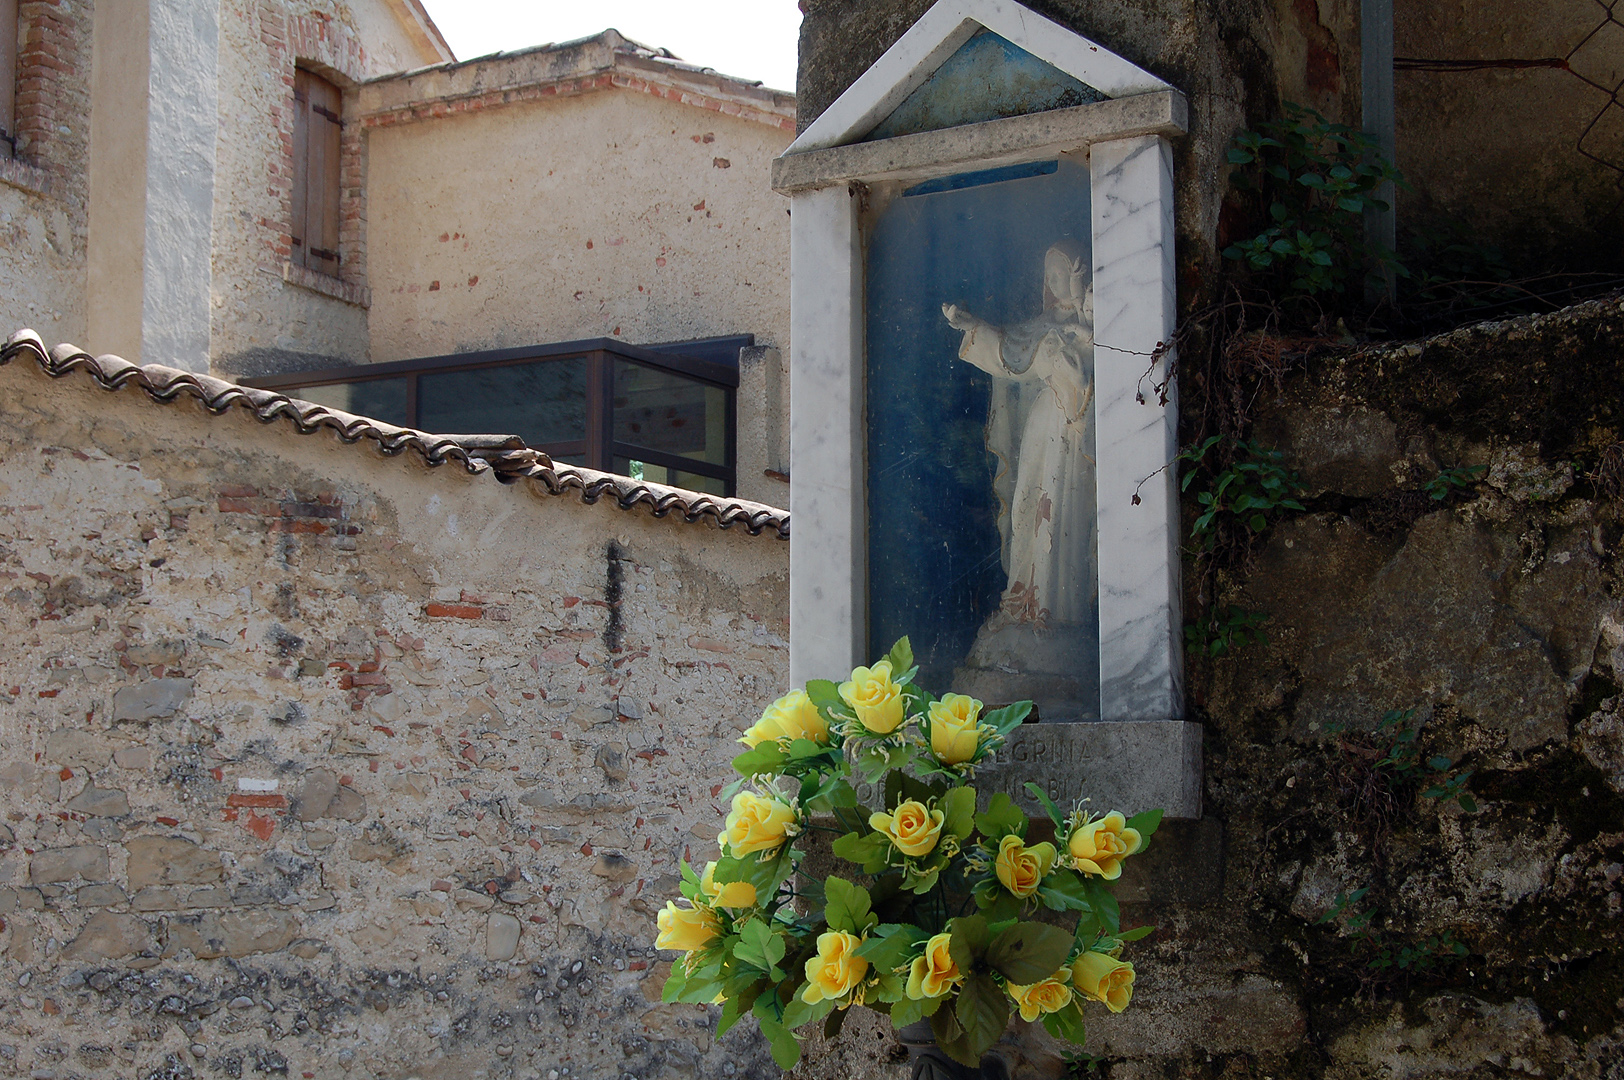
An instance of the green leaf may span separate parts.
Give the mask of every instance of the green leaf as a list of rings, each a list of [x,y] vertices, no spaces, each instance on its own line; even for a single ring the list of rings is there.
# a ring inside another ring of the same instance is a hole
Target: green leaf
[[[939,806],[944,812],[943,833],[954,836],[962,841],[970,835],[974,828],[974,816],[976,797],[975,788],[967,786],[959,786],[951,789],[939,800]]]
[[[837,682],[829,680],[809,680],[806,685],[806,692],[811,701],[821,710],[843,705],[844,701],[839,695]]]
[[[758,1024],[762,1034],[769,1041],[773,1058],[780,1068],[786,1071],[794,1068],[801,1058],[800,1046],[790,1029],[780,1022],[761,1017],[758,1013]]]
[[[1125,826],[1139,832],[1141,839],[1140,853],[1148,848],[1150,840],[1157,830],[1164,814],[1163,810],[1159,808],[1139,813],[1127,819]]]
[[[1066,1008],[1044,1015],[1042,1021],[1045,1028],[1053,1037],[1081,1046],[1086,1043],[1086,1032],[1084,1018],[1078,1002],[1075,998]]]
[[[987,962],[1010,982],[1027,985],[1040,981],[1056,972],[1069,954],[1074,936],[1060,928],[1033,922],[1022,922],[1002,932],[990,942],[986,955]]]
[[[882,834],[875,832],[864,835],[853,832],[845,835],[836,840],[831,848],[836,856],[854,863],[867,867],[877,862],[883,867],[890,847],[890,841]]]
[[[1073,870],[1062,868],[1051,872],[1041,883],[1038,894],[1047,907],[1056,910],[1087,910],[1089,906],[1089,893],[1080,874]]]
[[[1024,787],[1043,807],[1058,829],[1063,828],[1065,824],[1064,816],[1056,805],[1040,785],[1034,782],[1026,782]]]
[[[747,777],[778,772],[787,760],[786,755],[775,743],[766,742],[735,757],[732,762],[732,767],[742,775]]]
[[[886,923],[876,928],[857,951],[857,955],[868,960],[873,967],[889,971],[900,965],[902,961],[925,937],[922,931],[910,924]]]
[[[954,1011],[957,1019],[964,1032],[963,1040],[966,1064],[971,1057],[976,1061],[1001,1037],[1008,1023],[1008,1006],[1003,990],[988,974],[974,974],[966,979],[960,990]]]
[[[893,676],[899,676],[914,666],[914,656],[908,636],[903,636],[892,647],[885,658],[891,662]]]
[[[758,918],[746,923],[740,931],[739,939],[732,952],[736,959],[759,969],[775,980],[782,980],[787,976],[777,965],[784,957],[786,950],[785,938],[771,930],[766,922]]]
[[[924,999],[918,1000],[904,997],[893,1004],[890,1012],[891,1022],[895,1031],[899,1032],[908,1025],[918,1021],[926,1015],[925,1008],[927,1001],[935,1001],[940,999]]]
[[[931,1015],[931,1027],[938,1047],[955,1060],[972,1068],[979,1068],[979,1054],[972,1054],[965,1037],[965,1031],[956,1014],[956,1008],[940,1008]]]
[[[1022,723],[1030,716],[1033,706],[1032,701],[1020,701],[983,714],[979,722],[991,727],[1001,735],[1006,736]]]
[[[1007,793],[999,792],[994,795],[987,811],[976,815],[975,824],[981,834],[991,840],[996,840],[1006,835],[1015,834],[1024,838],[1028,823],[1027,817],[1013,802]]]
[[[809,1005],[797,993],[785,1008],[782,1022],[787,1029],[797,1029],[809,1023],[821,1020],[830,1013],[836,1003],[831,999],[822,999],[818,1003]]]
[[[1152,925],[1145,925],[1126,931],[1124,931],[1116,935],[1118,940],[1124,942],[1131,942],[1139,940],[1154,932],[1156,928]]]
[[[970,972],[985,955],[991,938],[987,920],[979,915],[955,917],[949,924],[950,937],[949,946],[950,955],[961,972]]]
[[[1089,908],[1100,924],[1101,929],[1106,935],[1114,937],[1120,933],[1120,911],[1118,902],[1099,879],[1086,876],[1082,878],[1088,897]]]
[[[826,894],[825,917],[830,929],[847,932],[861,936],[868,927],[877,921],[870,911],[871,904],[870,895],[866,889],[838,877],[830,876],[825,883]]]

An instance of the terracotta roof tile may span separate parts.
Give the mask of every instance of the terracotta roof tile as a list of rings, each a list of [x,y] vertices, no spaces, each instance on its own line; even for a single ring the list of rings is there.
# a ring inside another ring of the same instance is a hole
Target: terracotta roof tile
[[[725,530],[738,525],[753,536],[767,531],[786,541],[789,537],[789,511],[759,503],[719,497],[554,462],[547,454],[527,447],[518,436],[491,434],[463,435],[431,434],[336,410],[269,390],[242,386],[214,377],[153,364],[139,366],[113,355],[95,357],[66,343],[47,350],[36,333],[26,330],[13,334],[0,351],[0,367],[18,358],[32,358],[43,372],[55,379],[82,372],[105,390],[116,391],[133,384],[154,401],[168,404],[184,397],[195,399],[209,413],[220,416],[237,407],[247,411],[262,423],[289,422],[301,435],[329,431],[348,444],[370,439],[382,454],[392,456],[411,451],[432,468],[454,462],[471,474],[489,473],[505,484],[529,479],[539,491],[556,496],[575,491],[589,505],[607,497],[623,510],[642,508],[656,517],[677,516],[690,523],[708,520]]]

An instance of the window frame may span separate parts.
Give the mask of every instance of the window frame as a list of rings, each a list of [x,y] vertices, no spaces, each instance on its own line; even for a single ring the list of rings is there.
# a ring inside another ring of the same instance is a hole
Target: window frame
[[[699,354],[737,356],[739,349],[754,344],[754,335],[738,335],[655,346],[637,346],[606,338],[435,356],[383,363],[321,369],[241,379],[242,385],[281,392],[296,397],[305,388],[405,378],[407,426],[421,430],[419,380],[422,376],[520,365],[540,361],[586,358],[587,362],[585,439],[544,443],[533,447],[555,458],[585,455],[587,468],[615,474],[614,459],[624,458],[723,481],[725,497],[734,497],[737,484],[737,410],[738,367]],[[724,464],[717,464],[614,439],[614,364],[618,360],[644,366],[725,391]]]

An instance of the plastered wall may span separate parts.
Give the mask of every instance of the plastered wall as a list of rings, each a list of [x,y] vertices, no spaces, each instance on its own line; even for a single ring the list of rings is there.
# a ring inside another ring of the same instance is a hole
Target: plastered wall
[[[358,129],[346,130],[341,214],[346,216],[338,281],[322,280],[322,275],[284,273],[290,251],[294,69],[302,63],[342,86],[438,60],[417,50],[383,0],[223,0],[220,25],[220,123],[217,143],[212,260],[211,357],[216,369],[240,373],[263,373],[292,367],[366,362],[368,355],[364,262],[359,255],[361,203]]]
[[[79,375],[53,382],[22,360],[0,372],[0,670],[0,1076],[548,1077],[772,1074],[772,1065],[744,1029],[717,1044],[706,1007],[658,1005],[664,970],[652,949],[653,913],[674,889],[677,858],[715,843],[718,792],[737,732],[779,692],[786,673],[787,543],[535,492],[377,451],[235,414],[212,419],[190,402],[160,406],[133,388],[110,394]]]
[[[770,162],[792,139],[791,131],[633,90],[616,88],[466,111],[439,118],[374,127],[367,135],[367,254],[372,292],[371,335],[373,361],[600,336],[640,343],[753,332],[759,345],[788,346],[788,205],[767,184]]]

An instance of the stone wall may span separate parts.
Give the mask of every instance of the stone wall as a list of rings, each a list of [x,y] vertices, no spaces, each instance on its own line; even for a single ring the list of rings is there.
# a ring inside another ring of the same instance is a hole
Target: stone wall
[[[1624,539],[1624,301],[1616,298],[1548,315],[1472,327],[1418,343],[1301,360],[1279,390],[1264,390],[1255,435],[1302,475],[1306,510],[1268,528],[1251,559],[1219,574],[1202,597],[1194,563],[1186,566],[1187,612],[1205,601],[1263,614],[1268,641],[1188,663],[1189,716],[1205,723],[1205,815],[1200,822],[1164,824],[1151,851],[1122,877],[1123,925],[1159,928],[1132,951],[1138,971],[1133,1006],[1120,1016],[1093,1010],[1087,1051],[1108,1080],[1541,1076],[1618,1080],[1624,1055],[1624,588],[1617,552]],[[903,1077],[898,1050],[882,1022],[864,1021],[809,1054],[800,1076]],[[1006,1048],[1025,1076],[1062,1076],[1061,1050],[1038,1029],[1016,1024]],[[1378,730],[1389,710],[1412,710],[1420,777],[1407,780],[1387,758],[1399,732]],[[1438,500],[1424,486],[1447,469],[1482,467]],[[1425,791],[1457,776],[1476,809]]]
[[[1492,62],[1479,70],[1428,71],[1409,68],[1396,72],[1398,161],[1415,188],[1398,197],[1400,231],[1449,219],[1470,223],[1472,240],[1505,244],[1519,271],[1554,264],[1577,270],[1616,269],[1624,225],[1624,107],[1616,100],[1623,24],[1596,0],[1504,0],[1467,6],[1435,0],[1397,0],[1394,47],[1401,58]],[[1138,0],[1026,0],[1027,6],[1090,37],[1180,88],[1190,99],[1190,135],[1175,142],[1182,301],[1192,303],[1218,284],[1219,249],[1241,238],[1239,215],[1224,215],[1227,144],[1244,127],[1278,116],[1284,100],[1312,106],[1336,122],[1361,123],[1359,0],[1184,0],[1151,4]],[[931,5],[932,0],[805,0],[801,36],[797,123],[805,128]],[[1571,53],[1570,71],[1550,63]],[[1540,60],[1533,66],[1493,61]]]
[[[15,156],[0,160],[0,240],[7,254],[0,266],[0,325],[33,325],[52,338],[84,338],[85,246],[88,220],[86,179],[90,131],[91,6],[62,0],[27,0],[19,5],[19,46],[16,105],[18,135]]]
[[[0,630],[11,644],[0,657],[0,1075],[76,1077],[494,1077],[767,1075],[772,1063],[743,1030],[718,1045],[705,1007],[659,1005],[652,914],[674,889],[677,858],[715,844],[718,792],[736,732],[779,692],[786,673],[787,544],[560,495],[402,456],[230,412],[212,418],[187,397],[165,407],[132,386],[111,394],[77,373],[52,382],[25,356],[0,371]]]

